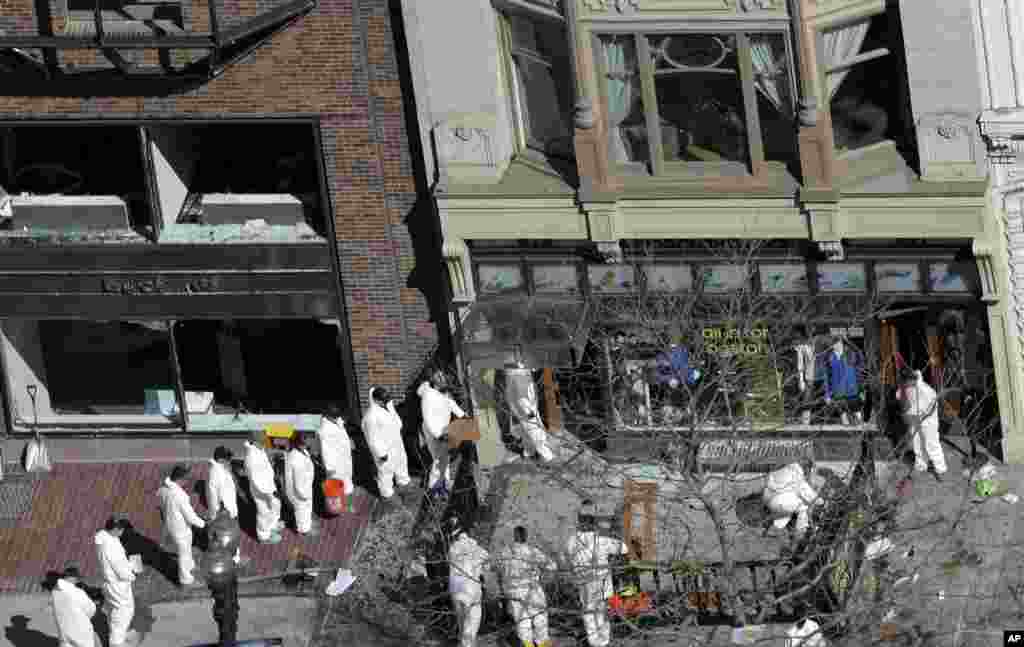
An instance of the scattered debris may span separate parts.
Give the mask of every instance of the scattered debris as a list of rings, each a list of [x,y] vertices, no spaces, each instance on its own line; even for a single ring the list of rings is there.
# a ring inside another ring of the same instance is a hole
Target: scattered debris
[[[333,597],[340,595],[350,588],[356,579],[349,569],[339,569],[336,578],[326,589],[326,594]]]
[[[1018,495],[1011,493],[1007,493],[1001,497],[1004,502],[1011,504],[1016,504],[1019,500]]]

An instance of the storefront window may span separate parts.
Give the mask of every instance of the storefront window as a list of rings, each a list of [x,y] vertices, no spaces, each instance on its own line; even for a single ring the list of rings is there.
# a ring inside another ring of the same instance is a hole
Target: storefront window
[[[891,292],[914,293],[920,291],[920,267],[914,263],[876,263],[875,270],[876,287],[879,292]]]
[[[338,327],[315,320],[291,320],[190,320],[177,323],[175,330],[182,381],[186,392],[190,394],[189,419],[191,428],[202,429],[209,427],[228,428],[273,421],[265,416],[284,416],[299,429],[315,428],[314,418],[321,414],[328,403],[342,403],[346,401],[344,372],[338,347]]]
[[[807,268],[805,264],[760,264],[759,271],[762,292],[769,293],[807,293],[809,289],[809,284]]]
[[[588,277],[592,293],[598,293],[630,292],[636,288],[635,271],[633,265],[590,265],[588,269]]]
[[[157,417],[169,421],[177,417],[177,408],[169,337],[166,324],[157,321],[113,322],[70,320],[34,320],[8,319],[3,322],[5,363],[12,407],[17,424],[29,424],[37,421],[42,425],[71,422],[78,416],[88,420],[100,416],[119,418]]]
[[[863,264],[843,263],[827,263],[819,265],[817,275],[819,292],[863,292],[867,285],[865,268]]]
[[[647,264],[640,267],[646,282],[647,290],[664,293],[687,292],[693,290],[693,277],[691,267],[687,265],[661,264]]]
[[[517,264],[480,264],[477,269],[480,294],[494,294],[525,289],[521,266]]]

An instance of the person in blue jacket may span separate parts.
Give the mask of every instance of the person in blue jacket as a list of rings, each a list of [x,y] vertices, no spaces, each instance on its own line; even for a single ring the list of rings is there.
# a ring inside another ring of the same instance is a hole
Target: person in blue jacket
[[[862,423],[861,402],[861,395],[860,357],[854,349],[848,348],[842,338],[834,338],[831,351],[825,357],[825,402],[840,414],[841,424],[850,425],[850,414],[852,413],[857,424]]]

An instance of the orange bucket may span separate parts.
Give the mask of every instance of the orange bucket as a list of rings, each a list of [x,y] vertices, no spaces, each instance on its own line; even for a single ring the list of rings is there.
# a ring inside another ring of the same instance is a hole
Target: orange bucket
[[[351,511],[351,501],[345,501],[350,497],[346,497],[344,493],[344,481],[336,479],[326,479],[322,486],[325,499],[325,512],[331,516],[336,516],[347,508]]]

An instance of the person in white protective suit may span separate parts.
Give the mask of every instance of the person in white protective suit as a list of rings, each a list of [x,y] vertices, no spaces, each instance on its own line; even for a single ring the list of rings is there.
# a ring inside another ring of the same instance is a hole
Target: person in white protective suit
[[[317,434],[322,458],[326,474],[326,478],[340,480],[344,483],[344,495],[351,495],[354,490],[352,458],[352,442],[345,428],[345,424],[338,406],[333,404],[327,407]]]
[[[123,646],[130,640],[134,641],[138,637],[136,632],[129,630],[135,609],[135,604],[132,583],[136,577],[135,570],[125,551],[120,539],[123,534],[130,526],[128,520],[111,518],[107,522],[104,528],[97,532],[94,539],[97,550],[98,561],[103,574],[105,599],[110,608],[109,617],[109,647]]]
[[[505,369],[506,385],[506,401],[510,409],[512,432],[521,437],[524,458],[531,458],[538,454],[544,463],[550,462],[554,456],[548,445],[547,432],[541,419],[538,406],[538,396],[532,373],[521,361]]]
[[[224,446],[218,446],[214,451],[214,455],[210,462],[210,466],[205,486],[205,492],[208,509],[207,517],[209,521],[215,519],[222,506],[226,511],[231,519],[238,519],[238,511],[237,488],[231,469],[231,462],[234,454]],[[240,566],[243,562],[239,547],[234,557],[234,562]]]
[[[97,607],[93,600],[78,585],[80,573],[76,566],[68,565],[56,583],[51,593],[51,603],[58,628],[59,638],[59,647],[97,647],[100,643],[91,622],[92,617],[97,613]]]
[[[292,507],[295,517],[296,531],[303,535],[317,535],[318,531],[313,524],[313,504],[314,466],[302,435],[297,433],[291,438],[291,448],[286,458],[285,467],[285,493]]]
[[[450,542],[448,555],[449,567],[449,589],[459,627],[459,647],[475,647],[477,635],[482,619],[482,572],[490,557],[489,553],[474,539],[467,533],[456,518],[452,518],[448,526]]]
[[[903,415],[911,438],[915,459],[915,472],[927,471],[929,458],[932,464],[936,478],[941,481],[947,469],[944,453],[941,444],[939,433],[938,399],[935,390],[926,383],[920,371],[904,368],[900,375],[902,384],[896,395],[903,405]]]
[[[797,533],[804,533],[809,527],[809,514],[811,505],[819,505],[824,502],[806,479],[812,467],[812,462],[808,460],[798,462],[789,464],[769,473],[766,486],[763,492],[763,501],[773,518],[773,526],[778,529],[784,528],[794,515],[796,518],[795,529]]]
[[[551,647],[548,629],[548,613],[546,596],[541,580],[542,572],[556,570],[556,563],[541,551],[527,543],[527,529],[518,525],[514,530],[514,542],[503,550],[498,560],[502,577],[502,582],[505,595],[508,600],[508,611],[516,623],[518,637],[524,647]]]
[[[608,556],[612,554],[623,555],[629,553],[626,544],[621,540],[597,534],[596,520],[592,514],[580,514],[577,532],[567,541],[566,552],[578,585],[584,625],[589,645],[593,647],[605,647],[610,644],[611,630],[607,612],[607,601],[614,593]],[[584,503],[585,508],[594,505],[589,501]]]
[[[256,507],[257,518],[256,523],[257,538],[261,543],[274,544],[283,541],[280,532],[285,526],[280,516],[282,502],[276,497],[277,489],[274,477],[274,471],[264,445],[264,431],[255,431],[244,445],[244,464],[249,483],[249,488]]]
[[[369,392],[370,407],[362,419],[362,429],[372,455],[375,460],[377,472],[377,483],[380,495],[383,499],[390,499],[394,494],[394,484],[404,488],[411,483],[408,471],[408,461],[401,433],[402,421],[386,391],[378,387],[372,387]]]
[[[432,458],[432,462],[428,478],[427,489],[432,490],[440,485],[442,477],[445,488],[451,491],[453,480],[450,467],[447,433],[452,416],[465,417],[465,413],[451,397],[438,390],[435,384],[425,380],[417,389],[417,395],[421,398],[422,427],[421,432],[423,440]]]
[[[182,587],[197,584],[194,575],[195,564],[192,551],[193,527],[205,528],[205,522],[193,509],[188,493],[183,487],[189,473],[184,465],[176,465],[159,491],[160,505],[164,528],[164,538],[173,544],[178,560],[179,583]]]
[[[802,609],[800,615],[804,615],[803,619],[796,622],[787,629],[785,647],[827,647],[828,643],[821,631],[820,625],[814,620],[805,616],[807,609]]]

